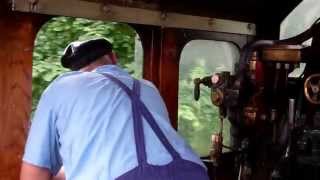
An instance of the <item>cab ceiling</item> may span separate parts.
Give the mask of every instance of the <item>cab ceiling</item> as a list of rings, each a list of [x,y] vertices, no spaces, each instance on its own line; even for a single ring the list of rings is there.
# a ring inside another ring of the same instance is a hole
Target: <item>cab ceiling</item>
[[[107,4],[113,4],[123,6],[157,10],[165,12],[173,12],[192,15],[219,18],[249,22],[256,23],[267,20],[276,22],[277,23],[285,18],[302,0],[85,0],[85,1],[106,3]]]
[[[13,10],[19,11],[53,15],[80,17],[98,20],[102,20],[149,25],[172,28],[190,29],[199,30],[248,35],[257,35],[264,38],[278,38],[280,23],[302,0],[213,0],[67,0],[10,0],[13,4]]]

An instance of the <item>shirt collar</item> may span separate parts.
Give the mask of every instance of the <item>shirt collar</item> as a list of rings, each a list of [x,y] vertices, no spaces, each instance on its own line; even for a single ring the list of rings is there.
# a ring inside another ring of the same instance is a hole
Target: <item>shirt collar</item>
[[[94,70],[93,71],[93,72],[102,73],[109,73],[113,75],[120,76],[130,76],[129,73],[124,70],[117,65],[104,65],[99,67]]]

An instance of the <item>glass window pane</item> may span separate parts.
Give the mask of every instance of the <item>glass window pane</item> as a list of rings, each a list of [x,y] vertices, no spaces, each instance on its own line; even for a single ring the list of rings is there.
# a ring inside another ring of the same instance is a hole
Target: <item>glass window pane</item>
[[[201,96],[198,102],[193,99],[193,87],[194,89],[193,79],[199,78],[223,71],[229,71],[234,74],[237,62],[239,58],[239,51],[233,43],[204,40],[195,40],[188,43],[182,51],[180,62],[179,83],[179,108],[178,112],[179,120],[178,130],[181,135],[186,138],[195,151],[201,156],[205,156],[209,155],[211,144],[210,140],[213,133],[219,133],[219,117],[218,108],[212,105],[210,97],[210,89],[205,87],[201,87]],[[228,145],[230,143],[229,136],[230,125],[228,120],[224,120],[224,144]]]
[[[303,32],[309,28],[315,21],[316,19],[320,18],[320,1],[318,0],[303,0],[286,18],[283,22],[282,21],[281,28],[280,39],[284,39],[292,37],[297,35]],[[306,65],[302,63],[301,62],[300,66],[295,69],[290,75],[290,77],[297,77],[301,76],[303,72]],[[305,45],[311,45],[311,40],[304,42]]]
[[[318,0],[303,0],[286,18],[282,23],[281,25],[281,29],[280,38],[283,39],[295,36],[309,28],[314,22],[314,21],[320,17],[320,1]]]

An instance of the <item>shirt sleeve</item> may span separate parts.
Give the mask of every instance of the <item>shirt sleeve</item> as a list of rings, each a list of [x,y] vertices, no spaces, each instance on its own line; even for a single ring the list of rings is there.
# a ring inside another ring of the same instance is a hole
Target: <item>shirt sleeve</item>
[[[38,105],[34,118],[32,122],[25,149],[23,160],[24,162],[40,167],[49,169],[49,170],[53,175],[57,174],[62,165],[61,157],[59,153],[59,139],[55,124],[57,117],[52,108],[52,103],[45,93],[44,93],[41,98]]]

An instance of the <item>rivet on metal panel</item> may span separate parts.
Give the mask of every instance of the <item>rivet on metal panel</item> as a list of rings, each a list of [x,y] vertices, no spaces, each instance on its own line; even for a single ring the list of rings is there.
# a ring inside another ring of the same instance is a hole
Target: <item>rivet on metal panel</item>
[[[111,13],[111,7],[109,5],[105,4],[102,6],[102,11],[107,14]]]
[[[247,28],[249,31],[255,31],[255,25],[251,23],[248,23]]]
[[[39,0],[28,0],[29,6],[29,11],[32,12],[36,12],[38,10],[38,6]]]
[[[168,20],[168,16],[167,12],[163,11],[164,12],[161,12],[160,16],[161,26],[163,29],[166,25],[166,21]]]
[[[162,21],[166,21],[168,17],[167,12],[163,11],[165,12],[161,12],[161,16],[160,17]]]

